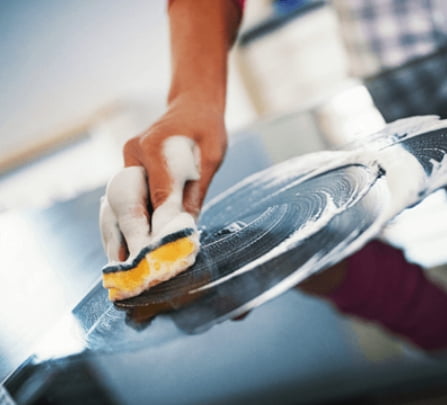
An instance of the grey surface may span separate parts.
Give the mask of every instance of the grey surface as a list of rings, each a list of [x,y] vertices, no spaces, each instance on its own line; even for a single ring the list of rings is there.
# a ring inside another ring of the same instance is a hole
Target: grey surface
[[[66,390],[76,386],[77,379],[87,368],[92,378],[118,403],[256,403],[306,403],[324,399],[331,400],[399,387],[404,390],[417,389],[446,375],[446,364],[412,350],[394,352],[393,356],[370,360],[352,329],[347,326],[346,321],[325,302],[291,291],[258,308],[241,321],[227,321],[200,334],[188,335],[178,329],[170,316],[163,315],[138,328],[126,319],[126,313],[113,307],[106,299],[106,292],[98,285],[66,318],[62,317],[75,302],[81,299],[98,278],[100,268],[105,261],[97,229],[98,198],[103,190],[94,190],[69,201],[60,203],[45,211],[17,213],[20,222],[8,222],[7,214],[1,216],[2,232],[16,235],[17,243],[26,233],[17,228],[18,223],[28,230],[33,230],[42,254],[34,258],[34,267],[19,268],[28,253],[25,241],[21,253],[15,259],[18,272],[1,272],[2,282],[20,273],[35,282],[23,295],[10,302],[2,295],[2,325],[8,326],[0,330],[2,346],[1,371],[4,376],[34,351],[37,355],[29,364],[7,380],[6,386],[16,399],[21,397],[23,403],[37,394],[36,387],[65,386],[55,383],[53,371],[66,370]],[[236,155],[230,154],[215,183],[225,187],[269,163],[269,155],[255,137],[248,137],[238,146]],[[27,374],[32,372],[39,377],[30,382]],[[42,280],[42,271],[49,276]],[[65,357],[80,352],[85,354]]]

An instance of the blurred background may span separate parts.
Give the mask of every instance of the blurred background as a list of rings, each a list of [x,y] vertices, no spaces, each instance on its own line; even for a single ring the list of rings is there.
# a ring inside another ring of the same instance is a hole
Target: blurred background
[[[0,210],[25,206],[46,206],[54,201],[76,195],[80,191],[102,185],[121,165],[121,147],[125,140],[148,127],[164,110],[170,74],[166,6],[164,1],[135,0],[130,5],[127,1],[82,0],[66,3],[49,0],[35,1],[0,2],[0,82],[2,86],[0,97]],[[240,40],[231,55],[227,117],[227,125],[231,136],[237,136],[238,131],[262,120],[271,133],[271,125],[291,135],[277,153],[288,156],[311,151],[322,144],[322,131],[335,142],[346,141],[338,138],[341,133],[355,134],[361,130],[369,132],[381,125],[381,120],[362,86],[348,75],[347,64],[334,13],[330,5],[323,1],[272,2],[268,0],[247,2]]]

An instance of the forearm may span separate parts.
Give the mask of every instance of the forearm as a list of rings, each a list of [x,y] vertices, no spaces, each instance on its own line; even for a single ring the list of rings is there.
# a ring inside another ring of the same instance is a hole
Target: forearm
[[[241,11],[234,0],[175,0],[170,2],[168,11],[170,27],[171,55],[172,73],[171,85],[168,97],[168,103],[172,103],[180,95],[186,95],[192,99],[214,107],[223,113],[225,106],[227,72],[227,61],[228,53],[236,37],[241,17]]]

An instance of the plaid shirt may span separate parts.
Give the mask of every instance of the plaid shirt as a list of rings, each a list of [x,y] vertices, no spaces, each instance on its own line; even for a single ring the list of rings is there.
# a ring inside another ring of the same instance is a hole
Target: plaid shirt
[[[440,48],[447,45],[447,0],[331,0],[340,22],[340,28],[345,44],[352,74],[359,77],[371,77],[382,71],[397,67],[435,52]]]

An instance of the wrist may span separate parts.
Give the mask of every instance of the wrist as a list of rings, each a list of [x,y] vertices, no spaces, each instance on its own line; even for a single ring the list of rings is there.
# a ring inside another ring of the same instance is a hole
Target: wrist
[[[170,4],[169,10],[172,77],[168,100],[169,105],[178,98],[186,96],[195,102],[205,106],[209,104],[215,109],[223,111],[225,107],[228,53],[236,35],[241,17],[240,10],[233,1],[223,0],[177,0]]]
[[[188,106],[188,109],[192,108],[196,111],[204,111],[218,115],[219,115],[223,118],[225,111],[225,94],[219,94],[221,93],[206,90],[202,91],[196,88],[192,89],[173,90],[171,89],[167,99],[168,108],[174,108],[179,105]]]

